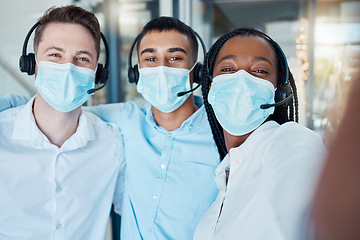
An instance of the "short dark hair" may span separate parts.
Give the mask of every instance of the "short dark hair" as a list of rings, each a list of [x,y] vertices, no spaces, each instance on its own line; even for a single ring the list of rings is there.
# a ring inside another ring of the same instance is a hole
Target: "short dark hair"
[[[235,36],[249,36],[258,37],[264,39],[274,51],[276,58],[278,71],[277,82],[277,86],[284,83],[286,80],[286,69],[289,74],[289,81],[294,95],[290,102],[286,107],[280,106],[275,107],[274,113],[270,115],[270,119],[275,121],[280,124],[290,121],[298,121],[298,104],[297,91],[294,79],[289,69],[286,68],[286,62],[279,46],[269,37],[263,33],[253,28],[238,28],[220,37],[214,44],[209,51],[206,58],[204,67],[206,76],[203,80],[202,85],[202,93],[203,95],[205,108],[208,116],[209,123],[211,127],[214,139],[217,145],[221,159],[226,155],[227,151],[223,134],[223,129],[217,120],[213,109],[208,101],[209,86],[210,86],[216,58],[221,48],[227,40]]]
[[[138,37],[137,46],[137,52],[139,51],[139,47],[142,39],[147,33],[155,31],[159,32],[166,31],[174,30],[178,32],[187,36],[190,42],[190,46],[192,47],[192,55],[195,60],[197,59],[198,48],[198,44],[196,36],[193,29],[181,21],[175,18],[171,17],[158,17],[153,19],[146,24],[141,32]]]
[[[80,7],[73,5],[70,5],[62,7],[56,7],[58,8],[53,7],[49,8],[40,19],[40,24],[37,28],[35,32],[34,41],[34,49],[36,53],[39,44],[42,38],[44,30],[49,23],[68,23],[79,24],[89,30],[95,42],[95,46],[97,53],[97,57],[99,57],[100,51],[100,45],[101,35],[99,22],[94,14],[88,11],[87,11]]]

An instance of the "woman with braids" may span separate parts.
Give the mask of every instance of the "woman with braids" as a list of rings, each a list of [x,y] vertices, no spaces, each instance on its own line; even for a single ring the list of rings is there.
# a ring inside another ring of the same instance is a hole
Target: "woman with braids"
[[[287,66],[286,59],[280,47],[269,37],[256,29],[239,28],[221,37],[209,51],[205,64],[206,78],[202,88],[207,114],[220,155],[225,157],[217,169],[215,180],[220,191],[215,201],[203,216],[195,232],[194,239],[199,240],[213,239],[218,240],[244,239],[248,240],[269,239],[280,240],[307,239],[307,213],[322,161],[323,145],[321,137],[312,131],[298,124],[298,112],[295,82]]]

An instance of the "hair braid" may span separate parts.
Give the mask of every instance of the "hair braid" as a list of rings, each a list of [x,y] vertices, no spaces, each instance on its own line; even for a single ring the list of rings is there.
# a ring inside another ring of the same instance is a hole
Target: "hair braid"
[[[202,86],[201,90],[204,97],[204,104],[208,119],[212,131],[213,137],[213,138],[217,146],[220,157],[222,159],[226,156],[227,152],[223,132],[223,130],[221,126],[217,120],[214,112],[211,106],[208,101],[207,97],[209,92],[210,82],[205,80]]]
[[[298,110],[298,99],[297,90],[296,86],[295,81],[290,71],[289,78],[289,82],[293,91],[294,96],[293,97],[294,103],[292,100],[289,106],[294,108],[295,112],[295,118],[294,120],[294,115],[291,120],[297,122],[299,121]]]

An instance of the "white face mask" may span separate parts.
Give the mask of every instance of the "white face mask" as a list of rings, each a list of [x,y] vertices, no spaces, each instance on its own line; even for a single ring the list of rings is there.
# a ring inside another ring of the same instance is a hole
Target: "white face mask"
[[[37,89],[46,102],[54,108],[62,112],[68,112],[73,110],[80,106],[87,101],[90,96],[87,91],[95,87],[94,86],[95,71],[91,69],[77,66],[70,63],[60,64],[48,61],[40,61],[38,65],[38,72],[35,81],[35,85]]]
[[[267,80],[256,77],[248,73],[244,70],[241,70],[235,73],[218,75],[214,78],[209,92],[208,99],[214,110],[217,119],[222,127],[230,134],[236,136],[240,136],[248,133],[254,130],[258,127],[274,112],[274,108],[262,109],[259,107],[263,104],[270,104],[274,103],[274,95],[275,90],[273,84]]]
[[[189,70],[181,68],[174,68],[163,66],[143,68],[139,68],[139,80],[137,86],[137,91],[153,106],[162,112],[167,113],[172,112],[179,108],[187,99],[191,93],[184,94],[184,95],[179,97],[177,94],[181,92],[189,91],[191,89],[189,72],[190,73],[196,64]]]

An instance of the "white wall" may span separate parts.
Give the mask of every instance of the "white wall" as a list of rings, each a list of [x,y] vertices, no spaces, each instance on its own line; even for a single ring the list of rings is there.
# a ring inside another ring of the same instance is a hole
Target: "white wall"
[[[24,38],[29,30],[42,14],[51,6],[60,6],[70,4],[72,0],[38,0],[34,1],[24,0],[12,0],[10,1],[1,1],[0,6],[0,27],[1,31],[0,44],[0,59],[4,61],[9,67],[31,86],[33,86],[34,81],[34,77],[30,77],[19,71],[18,62],[21,55]],[[31,93],[24,88],[21,84],[0,65],[0,83],[2,87],[0,89],[0,95],[11,94],[9,93],[24,95],[30,97]],[[32,38],[28,46],[28,52],[32,52]]]

